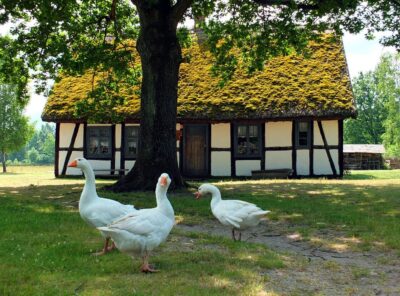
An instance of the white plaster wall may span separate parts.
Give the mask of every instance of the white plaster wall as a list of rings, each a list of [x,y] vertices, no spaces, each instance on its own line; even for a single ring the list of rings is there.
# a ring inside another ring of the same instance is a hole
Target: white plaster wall
[[[333,175],[333,174],[329,161],[326,151],[327,150],[319,149],[315,149],[314,152],[314,174],[319,175]],[[339,168],[339,154],[337,149],[330,149],[331,156],[335,166],[337,174],[339,174],[340,173]]]
[[[286,151],[266,151],[265,156],[265,169],[291,169],[292,167],[292,152],[293,151],[290,150]]]
[[[67,156],[67,151],[60,151],[59,154],[59,175],[61,175],[63,168],[66,156]],[[82,173],[80,169],[73,168],[67,167],[66,174],[67,175],[82,175]],[[69,160],[69,162],[70,162],[77,158],[82,157],[83,157],[83,152],[81,151],[73,151]]]
[[[339,143],[338,138],[339,140],[338,129],[338,120],[329,120],[325,121],[321,121],[322,125],[328,145],[338,145]],[[317,121],[314,121],[314,145],[324,145]]]
[[[292,146],[292,121],[279,121],[277,122],[266,122],[265,135],[266,147],[279,147]]]
[[[211,175],[214,176],[230,176],[231,174],[231,153],[226,151],[212,151],[211,154]]]
[[[300,175],[308,175],[310,174],[309,167],[309,151],[308,149],[306,150],[297,150],[297,161],[296,159],[297,165],[297,174]]]
[[[120,167],[121,159],[121,152],[115,152],[115,169],[120,169],[121,165]]]
[[[78,131],[78,133],[75,141],[74,148],[83,148],[84,142],[84,124],[80,124]]]
[[[93,169],[95,170],[99,170],[103,169],[106,170],[110,170],[111,168],[111,160],[89,160],[89,161],[91,164]],[[108,172],[99,172],[99,173],[104,175],[105,174],[111,174]]]
[[[115,129],[115,148],[121,148],[122,134],[122,125],[120,124],[116,124]]]
[[[125,161],[125,169],[131,170],[133,167],[135,163],[135,161],[133,160],[128,160],[130,161]]]
[[[63,148],[68,148],[70,144],[74,128],[75,128],[75,124],[69,123],[61,123],[60,126],[60,147]]]
[[[214,148],[230,148],[230,124],[228,123],[224,123],[220,124],[212,124],[211,127],[211,147]]]
[[[260,160],[236,160],[236,164],[235,162],[236,168],[236,175],[239,176],[251,176],[251,171],[254,170],[260,170]]]

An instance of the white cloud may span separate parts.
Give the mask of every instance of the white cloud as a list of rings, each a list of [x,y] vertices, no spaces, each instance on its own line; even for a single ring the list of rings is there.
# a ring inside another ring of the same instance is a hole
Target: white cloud
[[[344,46],[350,74],[351,77],[355,77],[359,72],[364,72],[369,71],[374,69],[378,63],[381,55],[386,52],[395,52],[395,49],[392,47],[384,47],[379,43],[379,39],[382,35],[377,36],[374,40],[367,40],[362,33],[356,35],[345,33],[343,39]]]

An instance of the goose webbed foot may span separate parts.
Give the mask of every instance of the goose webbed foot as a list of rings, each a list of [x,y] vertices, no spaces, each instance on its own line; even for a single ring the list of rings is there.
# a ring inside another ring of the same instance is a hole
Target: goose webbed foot
[[[242,235],[240,231],[239,232],[238,238],[236,238],[235,231],[234,227],[233,229],[232,227],[232,239],[235,241],[241,241],[241,237]]]
[[[156,269],[148,263],[148,259],[149,255],[148,256],[147,252],[145,256],[143,256],[143,263],[140,268],[141,272],[148,273],[153,273],[158,272],[160,271]]]
[[[115,248],[115,246],[114,241],[110,247],[108,247],[108,246],[110,239],[111,238],[106,238],[104,246],[102,250],[98,252],[92,253],[92,255],[97,256],[105,255],[106,254],[111,251]]]

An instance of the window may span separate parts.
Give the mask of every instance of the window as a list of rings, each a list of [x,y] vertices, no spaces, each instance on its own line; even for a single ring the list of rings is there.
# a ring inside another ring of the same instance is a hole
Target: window
[[[310,148],[311,144],[311,126],[312,122],[306,121],[299,121],[301,122],[296,122],[296,144],[297,148]]]
[[[111,126],[88,126],[86,130],[86,158],[102,158],[106,159],[111,157],[112,149],[111,130]]]
[[[235,131],[235,151],[236,157],[242,157],[255,158],[261,156],[261,126],[257,125],[237,125]]]
[[[138,144],[138,140],[139,126],[126,126],[125,129],[125,157],[128,158],[135,158],[137,155]]]

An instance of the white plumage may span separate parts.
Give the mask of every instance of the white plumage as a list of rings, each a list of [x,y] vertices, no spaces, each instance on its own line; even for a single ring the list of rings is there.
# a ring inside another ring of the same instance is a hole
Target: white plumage
[[[146,272],[152,272],[157,271],[148,265],[148,257],[150,252],[166,240],[175,223],[174,211],[167,197],[166,193],[171,182],[169,175],[164,173],[160,177],[157,184],[155,193],[156,195],[157,207],[149,209],[143,209],[129,214],[117,221],[106,227],[97,228],[110,236],[114,241],[119,250],[133,257],[139,255],[143,257],[143,263],[141,267],[141,271]]]
[[[256,226],[265,215],[271,211],[262,210],[262,209],[251,203],[239,200],[222,200],[220,191],[216,186],[209,184],[203,184],[197,189],[196,198],[200,198],[204,194],[211,193],[212,197],[211,204],[211,210],[214,215],[223,225],[232,227],[232,238],[236,241],[235,230],[239,230],[239,240],[241,240],[241,230]]]
[[[85,183],[79,202],[79,212],[82,219],[90,225],[95,228],[108,225],[114,221],[128,214],[136,211],[133,205],[125,205],[113,200],[99,197],[96,190],[95,177],[93,170],[89,162],[83,158],[78,158],[68,164],[69,167],[73,167],[81,169],[85,176]],[[110,237],[103,232],[101,232],[106,241],[103,250],[97,254],[103,254],[109,251],[108,244]]]

